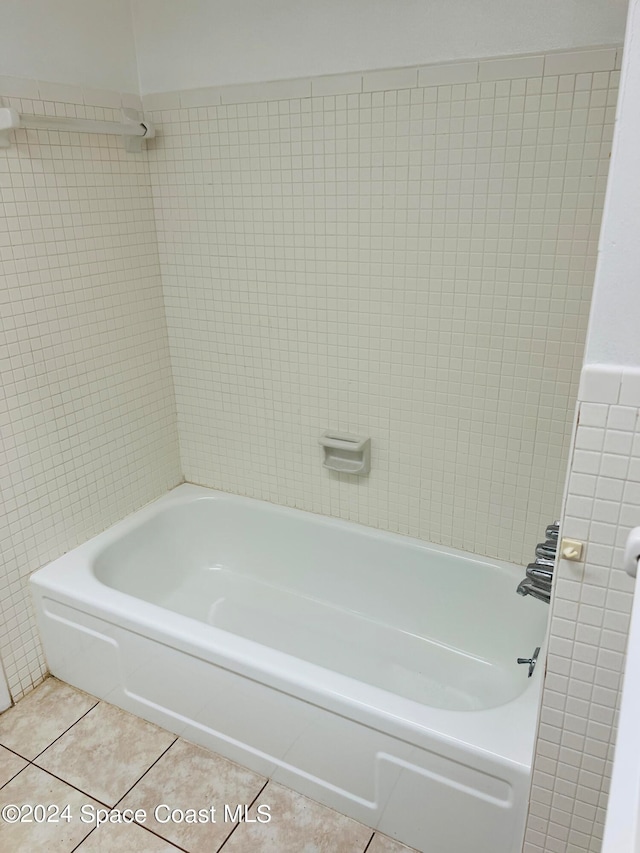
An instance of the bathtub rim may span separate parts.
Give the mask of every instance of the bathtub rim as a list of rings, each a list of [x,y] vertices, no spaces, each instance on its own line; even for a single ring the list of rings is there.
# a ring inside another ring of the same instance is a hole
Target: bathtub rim
[[[493,708],[474,711],[445,710],[417,702],[191,618],[110,587],[96,577],[91,564],[105,546],[138,527],[162,509],[203,498],[221,499],[240,505],[261,505],[292,517],[311,516],[315,521],[347,530],[355,528],[375,538],[413,544],[430,551],[496,567],[514,575],[514,594],[521,567],[411,537],[187,483],[175,488],[32,574],[30,580],[33,592],[44,601],[51,599],[192,655],[266,685],[424,748],[433,750],[435,741],[444,754],[487,761],[528,774],[531,769],[544,666],[539,666],[521,694],[509,702]],[[541,638],[541,663],[546,657],[546,638]]]

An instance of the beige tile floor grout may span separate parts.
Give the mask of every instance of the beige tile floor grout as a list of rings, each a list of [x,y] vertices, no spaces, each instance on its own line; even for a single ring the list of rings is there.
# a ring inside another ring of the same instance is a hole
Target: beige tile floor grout
[[[66,729],[53,741],[49,744],[39,753],[34,757],[33,762],[35,762],[40,755],[44,752],[58,740],[64,736],[70,729],[84,717],[88,714],[98,705],[100,700],[96,700],[93,705],[73,723]],[[18,709],[21,706],[19,705],[13,706]]]
[[[225,846],[234,833],[237,829],[240,824],[236,824],[227,838],[223,843],[219,851],[223,851]],[[256,802],[267,786],[268,782],[265,783],[254,799],[252,801],[250,805],[251,807]]]
[[[172,853],[370,853],[411,853],[409,848],[351,819],[298,794],[285,787],[51,677],[0,718],[0,809],[15,804],[31,822],[6,820],[0,812],[0,849],[20,853]],[[162,802],[183,810],[216,805],[216,819],[193,823],[155,820],[154,808]],[[137,822],[95,824],[96,809],[118,816],[126,809],[142,810]],[[243,807],[251,820],[219,819],[225,804]],[[29,806],[44,805],[51,820],[42,821],[43,812],[29,812]],[[270,807],[271,821],[259,823],[260,808]]]

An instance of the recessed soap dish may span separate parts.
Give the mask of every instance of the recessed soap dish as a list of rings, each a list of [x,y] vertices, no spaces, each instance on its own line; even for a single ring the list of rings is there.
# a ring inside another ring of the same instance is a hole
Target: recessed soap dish
[[[323,466],[328,469],[342,473],[361,475],[369,473],[370,469],[370,438],[363,438],[344,433],[338,433],[334,431],[327,431],[319,438],[319,444],[323,447],[324,455]]]

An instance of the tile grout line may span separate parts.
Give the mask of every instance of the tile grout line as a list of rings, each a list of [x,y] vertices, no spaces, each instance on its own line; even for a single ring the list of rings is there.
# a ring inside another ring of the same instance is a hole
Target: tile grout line
[[[115,809],[133,789],[168,752],[180,738],[177,734],[171,743],[149,766],[133,784],[125,792],[115,803],[111,808]]]
[[[190,853],[190,851],[165,837],[160,835],[152,829],[133,820],[133,824],[145,830],[158,839],[165,843],[169,844],[177,850],[181,851],[181,853]]]
[[[5,746],[2,742],[0,745],[3,749],[9,750],[8,751],[13,753],[17,758],[20,758],[24,761],[28,761],[30,765],[31,761],[23,755],[21,755],[9,746]]]
[[[28,763],[13,775],[13,776],[0,786],[0,791],[16,778],[19,775],[31,765],[29,761]],[[27,759],[22,759],[25,760]]]
[[[75,853],[76,850],[96,831],[97,827],[93,827],[82,839],[76,846],[71,849],[70,853]]]
[[[40,757],[44,752],[65,734],[99,704],[100,700],[96,700],[95,704],[90,708],[56,738],[52,741],[32,759],[30,759],[3,743],[0,743],[2,747],[21,759],[27,762],[27,764],[0,786],[0,791],[12,781],[29,766],[33,766],[42,771],[48,773],[55,778],[59,778],[35,763],[36,759]],[[78,788],[75,789],[82,793],[86,793]],[[67,784],[66,780],[58,779]]]
[[[175,743],[179,738],[177,737],[150,766],[126,793],[112,806],[103,804],[110,811],[116,810],[117,806],[138,783],[167,752]],[[160,835],[156,832],[145,825],[134,820],[130,823],[142,829],[147,831],[155,837],[177,849],[185,853],[189,853],[189,851],[172,841]],[[89,836],[96,831],[98,827],[94,827],[71,852],[72,853],[80,847]],[[59,780],[64,782],[66,780]],[[49,774],[53,776],[55,774]]]
[[[374,830],[366,846],[363,851],[363,853],[367,853],[371,845],[376,834],[375,830]]]
[[[43,753],[59,740],[77,724],[99,705],[101,700],[97,699],[95,703],[73,723],[34,757],[33,759],[27,759],[33,764]]]
[[[242,824],[242,820],[234,826],[215,853],[220,853],[231,837],[241,824]],[[257,793],[250,803],[248,808],[251,808],[271,781],[271,779],[267,778],[264,784]]]
[[[70,726],[57,738],[53,741],[32,760],[26,759],[17,753],[15,754],[29,762],[27,766],[30,765],[74,789],[108,809],[113,810],[132,789],[166,753],[175,743],[179,738],[177,735],[172,742],[145,771],[127,791],[112,805],[101,800],[96,796],[86,791],[42,766],[35,763],[38,758],[51,746],[55,743],[74,726],[78,722],[85,717],[102,701],[98,700],[91,708]],[[26,769],[26,766],[11,778],[14,778]],[[6,786],[2,785],[0,790]]]
[[[36,769],[54,778],[97,803],[107,809],[112,809],[113,807],[91,794],[72,783],[50,771],[36,764],[32,764]]]
[[[18,772],[9,782],[16,778],[30,766],[35,768],[41,772],[59,781],[63,784],[80,793],[109,810],[114,807],[112,807],[73,784],[51,772],[29,761],[27,765]],[[93,827],[83,838],[80,843],[81,844],[95,831],[96,827]],[[69,853],[73,853],[79,845],[76,845]],[[0,791],[6,786],[2,785]],[[10,784],[8,782],[4,784]],[[188,851],[183,852],[188,853]]]
[[[23,755],[18,752],[14,749],[5,745],[5,744],[0,742],[0,746],[14,754],[16,756],[22,759],[31,763],[31,760],[27,758]]]
[[[159,835],[148,827],[135,821],[131,821],[130,825],[136,826],[143,830],[145,830],[158,839],[177,850],[181,851],[181,853],[191,853],[187,849],[180,846],[164,837]],[[74,853],[79,849],[89,837],[91,835],[97,831],[98,827],[94,827],[69,853]]]
[[[69,853],[74,853],[82,843],[83,845],[87,838],[95,832],[98,827],[94,825],[93,829],[90,829],[82,840],[77,843],[75,847],[72,847]]]
[[[171,748],[177,741],[180,737],[176,736],[172,742],[152,763],[128,790],[112,805],[102,801],[93,795],[35,763],[29,762],[32,766],[74,789],[103,806],[110,811],[116,809],[118,805],[127,795],[155,765]],[[184,853],[188,853],[188,851],[154,832],[150,829],[142,824],[132,821],[136,825],[146,830],[159,839],[171,845]],[[83,838],[69,853],[74,853],[98,827],[93,827]],[[84,714],[77,722],[89,713],[99,702],[95,705]],[[71,726],[65,731],[69,731]],[[22,768],[20,772],[27,768]],[[51,745],[57,741],[53,741]],[[40,754],[47,750],[43,750]]]

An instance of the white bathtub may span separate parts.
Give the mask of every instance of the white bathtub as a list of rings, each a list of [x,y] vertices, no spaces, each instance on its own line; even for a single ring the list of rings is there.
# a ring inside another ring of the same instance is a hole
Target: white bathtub
[[[544,604],[515,594],[523,569],[355,525],[185,484],[34,574],[31,582],[49,670],[59,678],[260,772],[418,849],[438,853],[517,853],[521,850],[543,665],[528,680],[526,667],[515,662],[543,644],[548,610]]]

